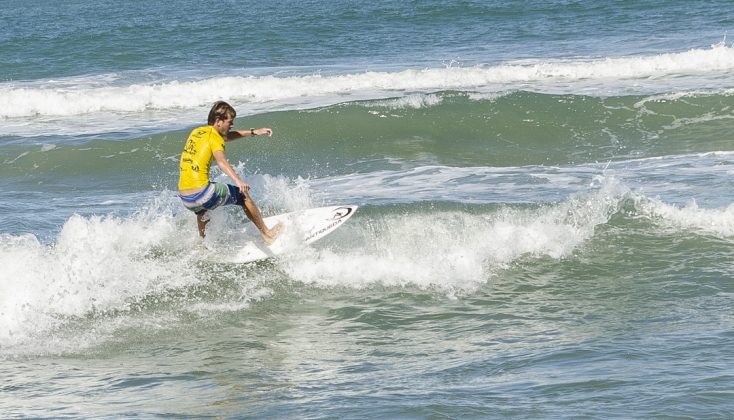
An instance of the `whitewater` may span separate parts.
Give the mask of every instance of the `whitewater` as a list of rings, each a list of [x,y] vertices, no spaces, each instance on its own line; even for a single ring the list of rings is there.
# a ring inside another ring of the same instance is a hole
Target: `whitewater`
[[[734,48],[723,41],[708,48],[644,56],[541,60],[487,64],[464,65],[452,62],[441,68],[410,68],[393,71],[353,71],[302,68],[261,70],[255,74],[225,74],[213,77],[195,77],[188,72],[172,80],[157,69],[28,81],[0,82],[0,116],[7,124],[6,135],[27,137],[37,135],[39,125],[44,133],[56,135],[110,133],[132,127],[150,130],[170,129],[184,124],[203,112],[209,104],[219,99],[234,101],[245,115],[277,110],[305,109],[331,105],[349,100],[361,100],[449,91],[466,91],[482,97],[520,90],[548,93],[606,96],[625,94],[683,93],[702,90],[731,93],[727,75],[734,66]]]

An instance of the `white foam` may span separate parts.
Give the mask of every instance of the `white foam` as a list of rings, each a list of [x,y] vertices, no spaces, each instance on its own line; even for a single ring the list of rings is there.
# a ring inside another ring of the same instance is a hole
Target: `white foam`
[[[529,258],[565,259],[584,246],[600,225],[606,224],[630,195],[628,188],[610,176],[597,178],[559,203],[491,206],[474,211],[436,210],[421,206],[407,205],[408,213],[364,206],[347,224],[315,246],[303,247],[274,261],[275,270],[264,269],[264,280],[243,275],[243,267],[218,270],[211,276],[232,280],[235,293],[188,301],[181,308],[170,302],[169,291],[204,286],[206,266],[192,250],[199,244],[193,215],[183,209],[172,191],[157,196],[141,211],[128,217],[70,217],[52,244],[43,244],[33,235],[0,236],[0,265],[3,269],[0,284],[0,354],[73,350],[109,339],[120,329],[140,325],[155,329],[167,328],[181,309],[199,314],[247,310],[252,302],[273,297],[278,289],[263,286],[262,282],[281,278],[281,272],[290,280],[318,287],[415,287],[447,293],[476,290],[505,268]],[[682,208],[632,193],[640,199],[639,212],[673,229],[692,229],[727,237],[734,236],[734,205],[712,209],[700,208],[694,201]],[[289,180],[279,177],[255,177],[264,204],[280,209],[294,210],[314,204],[320,183],[302,179]],[[227,246],[226,232],[234,235],[245,219],[237,208],[213,211],[211,236],[221,235]],[[443,177],[464,176],[463,168],[452,174],[450,168],[417,168],[421,181],[413,185],[434,184]],[[154,315],[134,311],[146,298],[173,305],[173,312],[163,308]],[[64,334],[58,333],[72,323],[87,325]],[[570,182],[561,174],[560,186]],[[203,261],[212,261],[205,251]],[[167,321],[156,319],[163,314]]]
[[[645,200],[641,198],[639,205],[642,213],[663,226],[677,230],[684,229],[725,238],[734,237],[734,203],[722,208],[701,208],[694,199],[684,206],[679,206],[665,203],[658,199]]]
[[[315,197],[319,197],[326,202],[338,200],[343,196],[357,197],[362,200],[373,200],[382,203],[394,203],[422,201],[430,201],[441,199],[466,203],[525,202],[533,202],[547,194],[549,201],[557,197],[559,189],[565,189],[571,192],[586,187],[592,174],[602,172],[598,167],[551,168],[542,166],[512,167],[456,167],[431,165],[403,169],[374,171],[369,173],[348,174],[311,180],[310,184]],[[527,177],[535,177],[538,181],[528,188]]]
[[[207,261],[214,260],[198,239],[194,215],[184,209],[174,192],[165,191],[148,200],[144,208],[127,217],[111,216],[71,216],[51,243],[43,243],[33,235],[0,235],[0,356],[17,354],[58,353],[92,346],[113,338],[118,330],[136,326],[157,329],[173,327],[160,316],[174,322],[180,310],[203,314],[244,310],[254,301],[265,299],[272,295],[272,290],[259,284],[257,280],[239,283],[243,276],[237,269],[224,273],[205,268]],[[307,206],[309,192],[302,179],[293,181],[290,193],[281,178],[256,177],[264,187],[263,193],[280,190],[280,194],[268,199],[274,207]],[[213,212],[211,237],[227,230],[229,234],[236,234],[244,221],[243,215],[234,208],[223,208]],[[230,279],[235,282],[226,296],[205,292],[206,298],[179,298],[176,290],[204,287],[213,276],[218,281]],[[152,315],[140,310],[140,305],[173,306],[173,313],[163,309]]]
[[[306,252],[283,259],[283,266],[291,277],[302,282],[323,287],[339,286],[360,288],[373,285],[402,286],[408,285],[446,291],[473,290],[487,282],[496,272],[525,257],[565,258],[592,236],[596,227],[608,221],[617,211],[628,190],[612,179],[606,179],[598,190],[575,195],[562,203],[531,209],[506,208],[498,212],[482,215],[460,212],[432,212],[428,214],[393,215],[359,224],[359,218],[355,218],[341,230],[351,230],[349,237],[363,238],[350,245],[341,243],[340,248]]]
[[[52,243],[44,244],[32,235],[0,235],[0,265],[2,269],[0,285],[0,354],[15,354],[57,352],[93,345],[113,333],[115,329],[130,324],[116,322],[123,316],[145,321],[134,314],[139,306],[148,299],[158,302],[169,298],[168,291],[199,284],[205,277],[190,268],[200,253],[194,218],[181,208],[173,193],[164,193],[154,199],[141,211],[128,217],[104,216],[83,217],[78,215],[70,217]],[[87,325],[80,329],[67,330],[70,325]],[[179,208],[179,215],[172,212],[172,208]]]
[[[283,176],[264,176],[262,186],[264,190],[262,204],[265,207],[270,207],[280,209],[286,212],[296,211],[316,207],[311,189],[311,185],[309,181],[299,176],[296,180],[291,180]]]
[[[376,101],[368,103],[364,106],[371,107],[379,107],[398,110],[403,109],[418,109],[430,107],[440,104],[443,100],[441,96],[434,94],[414,94],[399,98],[392,98],[394,99]]]
[[[473,90],[477,98],[486,98],[488,94],[519,89],[573,93],[596,91],[600,94],[609,94],[615,91],[644,90],[647,85],[652,92],[691,90],[704,86],[708,89],[730,88],[728,73],[734,68],[734,48],[721,43],[710,48],[646,56],[587,59],[527,61],[487,66],[433,68],[360,72],[346,74],[258,75],[223,76],[192,80],[188,74],[186,80],[143,82],[132,78],[126,86],[123,77],[96,77],[70,78],[63,81],[15,82],[0,83],[0,118],[4,119],[4,134],[35,135],[42,128],[65,134],[83,132],[108,131],[132,126],[143,127],[167,126],[178,123],[190,124],[192,116],[202,115],[214,100],[224,99],[233,103],[242,115],[269,110],[306,108],[359,99],[375,99],[388,96],[406,96],[389,106],[418,108],[437,104],[441,99],[429,93],[444,90]]]
[[[141,297],[180,282],[184,284],[194,280],[181,272],[172,278],[169,266],[148,263],[145,255],[161,241],[175,234],[174,225],[168,216],[147,220],[73,216],[67,221],[53,245],[43,245],[33,236],[16,237],[5,235],[2,239],[2,251],[0,257],[4,281],[0,283],[0,348],[22,344],[30,338],[44,334],[63,324],[65,319],[79,318],[95,311],[127,310],[131,299]]]

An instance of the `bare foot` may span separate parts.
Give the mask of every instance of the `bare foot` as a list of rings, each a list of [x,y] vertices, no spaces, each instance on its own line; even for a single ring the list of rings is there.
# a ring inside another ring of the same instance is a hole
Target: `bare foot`
[[[263,235],[265,243],[269,246],[270,245],[272,245],[277,238],[282,232],[284,228],[282,222],[280,222],[276,224],[276,225],[269,229],[267,235]]]

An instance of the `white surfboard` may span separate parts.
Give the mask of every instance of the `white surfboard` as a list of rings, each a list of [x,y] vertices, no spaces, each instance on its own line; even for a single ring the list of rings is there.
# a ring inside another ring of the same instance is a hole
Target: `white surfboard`
[[[337,229],[353,215],[359,206],[353,205],[315,208],[268,217],[263,219],[267,227],[273,227],[279,222],[283,223],[283,229],[274,243],[269,246],[265,244],[257,228],[251,223],[246,226],[244,234],[247,239],[235,257],[235,261],[245,263],[270,258],[314,242],[322,238]]]

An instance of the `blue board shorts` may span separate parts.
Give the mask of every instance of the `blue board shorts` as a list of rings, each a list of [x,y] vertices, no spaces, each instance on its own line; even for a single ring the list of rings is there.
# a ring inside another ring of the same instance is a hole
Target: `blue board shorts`
[[[203,190],[195,194],[189,195],[179,195],[185,207],[196,213],[207,210],[212,210],[220,206],[236,204],[242,206],[245,201],[245,197],[237,187],[229,184],[219,183],[210,183]]]

